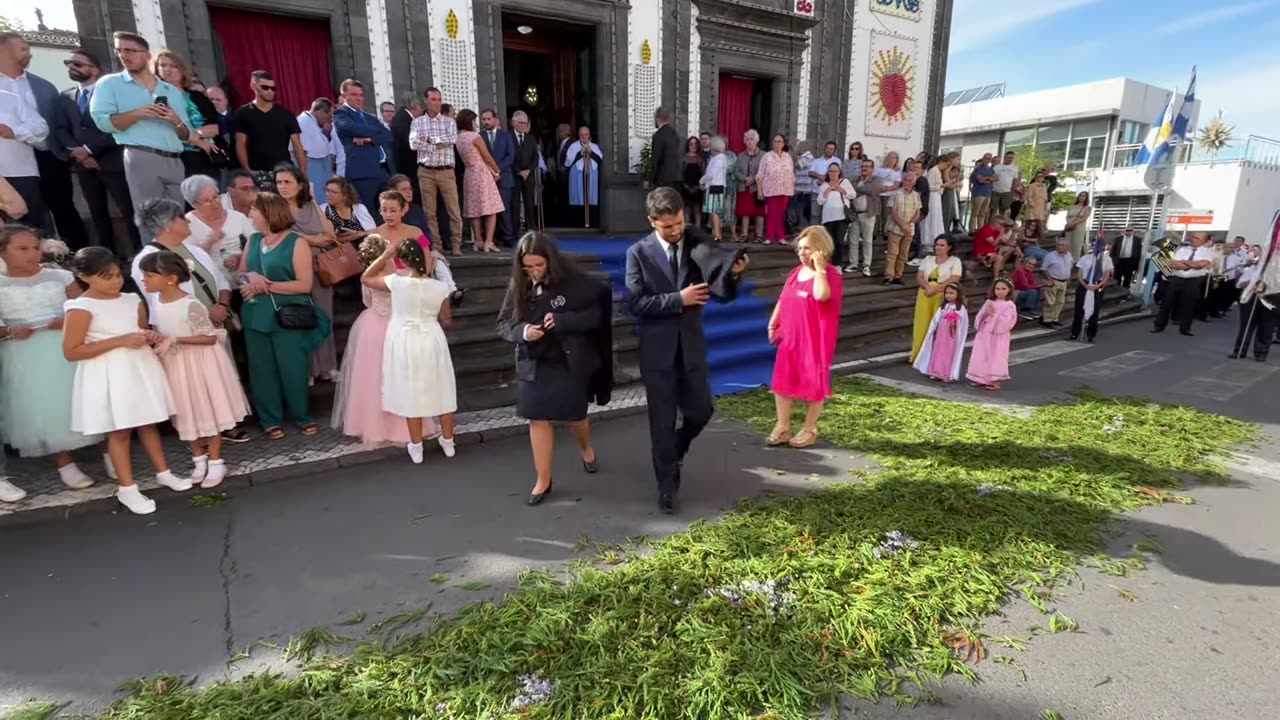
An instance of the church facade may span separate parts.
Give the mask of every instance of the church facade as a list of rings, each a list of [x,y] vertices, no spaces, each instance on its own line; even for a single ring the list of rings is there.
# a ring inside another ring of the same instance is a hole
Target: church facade
[[[227,85],[234,102],[249,99],[235,90],[249,83],[245,68],[268,70],[329,97],[340,80],[353,76],[372,88],[369,110],[386,101],[400,104],[432,84],[441,88],[447,102],[458,107],[494,107],[502,118],[521,108],[534,118],[535,132],[551,145],[556,124],[586,125],[602,149],[601,202],[607,230],[622,230],[643,221],[638,170],[657,107],[670,109],[675,127],[689,136],[704,131],[724,133],[732,146],[741,144],[742,128],[755,128],[764,136],[782,132],[791,140],[836,141],[845,153],[851,142],[861,141],[867,154],[877,159],[890,150],[912,154],[937,146],[953,0],[231,0],[74,0],[80,33],[87,47],[109,58],[110,35],[117,30],[134,31],[189,58],[204,83]],[[271,67],[270,52],[288,53]],[[305,62],[312,72],[295,72]]]

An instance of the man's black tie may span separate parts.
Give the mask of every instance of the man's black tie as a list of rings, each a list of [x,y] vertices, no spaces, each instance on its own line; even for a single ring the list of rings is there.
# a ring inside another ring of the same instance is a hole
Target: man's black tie
[[[668,243],[668,251],[670,268],[674,283],[679,284],[679,271],[678,244],[674,243]]]

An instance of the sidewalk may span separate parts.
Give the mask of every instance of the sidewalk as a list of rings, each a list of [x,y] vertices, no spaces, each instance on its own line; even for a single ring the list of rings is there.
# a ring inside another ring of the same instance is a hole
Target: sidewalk
[[[247,427],[253,440],[242,444],[224,443],[223,449],[228,468],[228,478],[217,490],[185,492],[186,496],[211,493],[361,464],[405,453],[402,447],[370,448],[325,426],[314,436],[306,437],[290,427],[284,440],[270,442],[254,427]],[[115,484],[107,479],[96,448],[87,448],[76,454],[81,468],[98,482],[87,490],[69,490],[62,484],[50,458],[8,458],[8,470],[14,482],[28,492],[28,497],[18,504],[0,503],[0,526],[48,521],[89,512],[116,509]],[[460,449],[522,432],[526,423],[515,415],[514,405],[456,414],[456,433]],[[644,389],[639,383],[616,388],[610,405],[590,408],[591,417],[602,418],[637,412],[645,406]],[[903,351],[837,363],[832,370],[838,374],[853,374],[903,362],[909,353]],[[135,442],[134,461],[141,489],[162,500],[174,494],[154,483],[149,462]],[[165,436],[166,457],[179,476],[191,469],[188,447],[171,434]],[[1015,333],[1014,341],[1028,341],[1065,332],[1036,327]],[[1104,325],[1149,317],[1145,312],[1102,319]],[[441,461],[437,446],[428,443],[426,465]],[[330,413],[325,406],[316,413],[323,423]]]

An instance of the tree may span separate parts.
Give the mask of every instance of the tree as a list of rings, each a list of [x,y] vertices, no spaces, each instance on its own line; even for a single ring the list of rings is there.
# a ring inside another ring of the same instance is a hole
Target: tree
[[[1231,146],[1235,126],[1228,125],[1223,121],[1220,110],[1218,116],[1200,131],[1197,144],[1201,149],[1209,153],[1212,162],[1221,150]]]
[[[19,32],[24,30],[22,22],[18,19],[0,15],[0,32]]]
[[[1070,180],[1078,180],[1082,178],[1078,172],[1063,170],[1061,158],[1044,156],[1036,147],[1029,145],[1022,145],[1006,149],[1016,153],[1015,161],[1020,171],[1023,183],[1030,183],[1037,172],[1051,166],[1055,168],[1054,172],[1059,180],[1059,185],[1065,184]],[[1075,192],[1065,191],[1059,191],[1052,194],[1050,198],[1050,212],[1054,213],[1064,210],[1074,204],[1076,196]]]

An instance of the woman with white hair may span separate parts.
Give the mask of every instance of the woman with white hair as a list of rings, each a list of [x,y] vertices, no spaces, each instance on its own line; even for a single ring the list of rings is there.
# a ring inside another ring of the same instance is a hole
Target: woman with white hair
[[[190,225],[190,236],[187,242],[200,248],[221,265],[220,270],[230,288],[237,287],[236,277],[240,254],[245,243],[256,231],[248,217],[239,211],[225,208],[221,203],[217,182],[205,175],[194,175],[184,180],[180,187],[184,200],[194,209],[185,215]]]
[[[759,148],[760,134],[752,128],[744,134],[746,150],[737,156],[736,175],[741,183],[736,196],[736,214],[741,220],[740,240],[747,242],[750,219],[754,218],[754,228],[757,241],[763,240],[765,211],[763,197],[758,194],[758,181],[757,177],[764,155]]]
[[[180,286],[185,292],[201,302],[209,312],[210,320],[217,326],[222,327],[229,318],[231,289],[220,266],[204,249],[188,241],[191,237],[191,225],[177,202],[166,198],[148,200],[136,211],[135,222],[147,237],[154,237],[154,242],[143,248],[134,259],[131,268],[131,276],[139,289],[144,288],[144,277],[140,265],[142,258],[161,249],[172,251],[185,260],[192,277]],[[159,294],[144,292],[150,317],[155,318]]]
[[[714,240],[719,243],[722,238],[722,220],[726,204],[728,167],[726,153],[726,142],[723,136],[715,136],[711,142],[711,155],[704,173],[699,182],[704,192],[702,210],[710,216]]]

